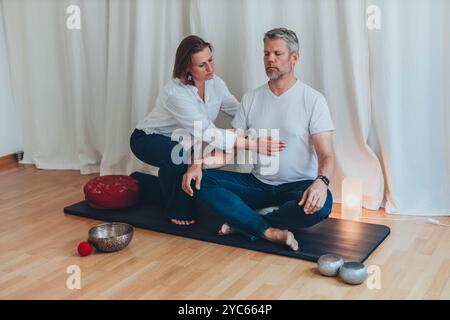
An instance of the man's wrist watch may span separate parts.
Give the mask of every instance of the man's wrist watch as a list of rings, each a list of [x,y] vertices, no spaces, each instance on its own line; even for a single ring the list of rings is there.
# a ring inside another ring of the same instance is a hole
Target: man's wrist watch
[[[330,182],[328,178],[327,177],[323,175],[319,175],[316,179],[316,180],[319,179],[321,180],[328,186]]]

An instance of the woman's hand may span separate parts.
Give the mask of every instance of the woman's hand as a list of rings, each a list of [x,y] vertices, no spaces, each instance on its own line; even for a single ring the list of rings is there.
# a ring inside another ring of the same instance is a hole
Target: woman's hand
[[[274,139],[270,136],[263,136],[254,138],[246,137],[242,129],[228,129],[236,134],[235,149],[242,149],[255,151],[258,153],[270,156],[278,153],[284,150],[286,146],[285,142],[280,140]],[[234,151],[237,153],[237,150]]]
[[[194,195],[194,191],[192,189],[191,185],[191,181],[194,180],[195,182],[195,189],[200,190],[201,181],[202,177],[202,165],[200,164],[192,164],[184,175],[182,181],[182,188],[184,192],[185,192],[192,197]]]
[[[270,136],[264,136],[256,138],[257,144],[256,152],[257,150],[257,152],[262,154],[269,155],[269,156],[283,151],[284,150],[286,146],[284,142],[279,140],[274,139]]]

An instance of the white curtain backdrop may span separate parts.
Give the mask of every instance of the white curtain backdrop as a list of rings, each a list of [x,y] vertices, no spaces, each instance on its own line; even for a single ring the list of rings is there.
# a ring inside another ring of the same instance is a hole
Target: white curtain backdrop
[[[144,165],[133,157],[129,148],[129,137],[136,123],[150,111],[160,89],[170,79],[176,47],[183,37],[190,34],[197,34],[214,44],[217,72],[237,97],[266,81],[262,60],[264,32],[274,27],[285,26],[297,32],[300,40],[301,59],[296,71],[298,78],[325,94],[336,128],[334,141],[338,165],[331,186],[336,202],[340,202],[341,181],[344,177],[353,176],[363,179],[364,206],[373,210],[385,205],[387,212],[416,215],[450,215],[450,115],[449,82],[450,0],[398,0],[380,1],[342,0],[105,0],[0,0],[14,94],[22,125],[25,155],[24,161],[45,169],[77,169],[82,173],[127,174],[135,170],[155,172],[154,168]],[[381,30],[366,29],[366,7],[373,4],[381,8]],[[81,30],[66,29],[67,8],[71,3],[81,7]]]
[[[372,101],[372,126],[370,144],[377,154],[382,165],[385,181],[386,211],[392,213],[405,213],[413,215],[450,215],[450,63],[450,1],[444,0],[424,1],[420,0],[396,1],[370,1],[382,8],[383,14],[382,29],[378,32],[369,32],[370,65]]]
[[[21,133],[20,124],[18,113],[15,107],[14,98],[12,90],[9,66],[9,60],[6,47],[6,41],[3,22],[2,24],[0,19],[0,157],[11,154],[21,150],[23,145]],[[2,9],[0,5],[0,17],[2,14]]]

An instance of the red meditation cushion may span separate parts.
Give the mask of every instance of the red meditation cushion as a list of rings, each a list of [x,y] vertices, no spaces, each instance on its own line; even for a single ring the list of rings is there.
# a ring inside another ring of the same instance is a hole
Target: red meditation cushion
[[[139,200],[139,182],[135,179],[126,175],[104,175],[106,176],[101,176],[91,179],[84,187],[85,198],[89,206],[98,209],[116,209],[128,207],[136,204]]]

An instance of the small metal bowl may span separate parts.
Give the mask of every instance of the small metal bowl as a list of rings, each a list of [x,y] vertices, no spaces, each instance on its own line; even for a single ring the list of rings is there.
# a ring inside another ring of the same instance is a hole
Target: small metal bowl
[[[118,251],[124,248],[129,244],[132,239],[133,235],[133,228],[131,225],[124,223],[117,223],[110,223],[100,224],[95,226],[89,230],[88,235],[88,242],[92,244],[97,250],[105,252],[111,252]]]
[[[367,276],[367,269],[364,265],[363,263],[357,262],[345,262],[339,270],[339,275],[342,280],[347,283],[355,285],[363,283],[366,280]]]
[[[327,254],[320,256],[320,257],[317,262],[319,272],[323,275],[328,276],[337,276],[339,272],[339,270],[344,263],[344,260],[340,257],[336,255],[332,254]]]

